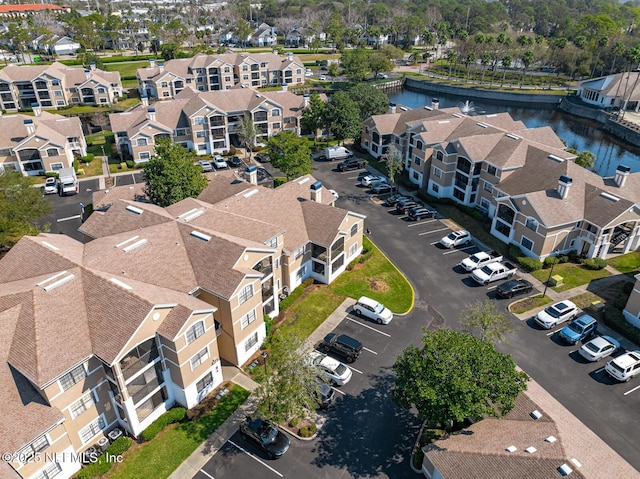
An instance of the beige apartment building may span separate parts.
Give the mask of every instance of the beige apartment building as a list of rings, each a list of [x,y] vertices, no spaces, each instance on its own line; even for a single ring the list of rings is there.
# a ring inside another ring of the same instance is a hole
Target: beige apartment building
[[[362,252],[363,216],[333,207],[334,197],[309,175],[272,190],[257,185],[256,167],[249,167],[244,181],[231,171],[208,175],[210,182],[198,199],[188,198],[165,209],[144,201],[141,187],[120,187],[94,193],[95,211],[82,226],[82,231],[94,239],[85,244],[63,235],[42,234],[36,237],[24,237],[0,262],[0,401],[9,413],[0,419],[0,449],[12,454],[13,460],[0,463],[0,476],[26,478],[71,477],[80,467],[79,453],[102,447],[123,433],[137,436],[171,406],[194,407],[222,382],[221,361],[240,366],[248,361],[259,349],[266,336],[264,317],[278,315],[280,299],[309,276],[321,282],[331,282]]]
[[[567,152],[564,145],[550,127],[528,129],[522,122],[514,121],[507,113],[472,116],[464,115],[458,108],[438,109],[434,106],[421,109],[395,111],[367,119],[363,124],[362,146],[379,157],[386,146],[393,143],[403,155],[405,169],[411,181],[435,197],[451,199],[461,204],[478,209],[492,219],[491,233],[506,243],[518,245],[525,255],[541,259],[574,250],[589,257],[607,257],[632,251],[640,247],[640,173],[631,173],[629,167],[619,166],[614,178],[604,178],[574,163],[575,155]]]
[[[235,84],[253,88],[283,85],[302,85],[305,81],[305,67],[298,57],[291,55],[280,55],[273,53],[229,53],[215,55],[198,54],[191,58],[170,60],[165,64],[151,60],[149,67],[137,69],[138,89],[141,96],[162,100],[172,99],[186,88],[202,92],[231,89]]]
[[[86,144],[79,118],[75,117],[69,118],[43,111],[38,107],[34,107],[34,117],[21,114],[9,115],[0,115],[0,169],[19,172],[27,177],[72,166],[75,157],[87,155]]]
[[[123,90],[119,72],[108,72],[98,69],[92,63],[89,70],[75,67],[68,67],[58,62],[48,65],[28,66],[8,65],[0,71],[0,107],[6,111],[16,111],[29,108],[38,107],[45,109],[52,109],[77,104],[112,106],[123,95]]]
[[[629,297],[623,313],[627,321],[632,324],[636,327],[640,327],[640,274],[635,276],[635,282],[634,287]]]
[[[240,123],[248,115],[251,119],[256,131],[256,144],[262,143],[269,137],[283,131],[292,131],[299,135],[302,115],[307,99],[287,91],[259,92],[250,88],[238,87],[229,90],[202,92],[196,92],[190,89],[183,90],[174,99],[149,106],[147,101],[123,113],[110,114],[111,128],[115,135],[117,149],[124,159],[132,159],[138,163],[148,161],[155,153],[155,145],[158,139],[169,138],[200,155],[206,155],[228,151],[232,145],[239,146],[238,131]]]

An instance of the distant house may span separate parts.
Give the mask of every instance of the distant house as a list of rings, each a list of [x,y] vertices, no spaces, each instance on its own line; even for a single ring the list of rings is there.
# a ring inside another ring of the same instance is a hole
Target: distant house
[[[0,5],[0,17],[10,18],[27,17],[38,13],[47,11],[55,13],[62,13],[70,11],[70,7],[51,4],[40,3],[42,4],[17,4],[19,5],[10,4]]]
[[[70,38],[71,37],[65,36],[61,37],[57,35],[42,35],[34,40],[33,44],[36,50],[39,51],[45,52],[50,55],[56,55],[75,54],[81,47],[81,45]]]
[[[255,32],[250,35],[249,41],[252,46],[258,47],[273,46],[277,44],[277,32],[276,28],[269,25],[265,23],[262,23]]]
[[[626,110],[640,111],[640,72],[635,71],[615,74],[587,80],[580,83],[576,93],[579,98],[586,103],[603,108],[609,108],[616,107]]]

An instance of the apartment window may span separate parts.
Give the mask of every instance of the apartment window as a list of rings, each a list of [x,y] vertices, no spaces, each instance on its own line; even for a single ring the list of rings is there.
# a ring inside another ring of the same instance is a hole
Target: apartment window
[[[523,235],[520,243],[522,247],[530,251],[532,251],[534,243],[531,240],[524,236]]]
[[[199,321],[191,326],[186,333],[186,340],[187,344],[189,344],[199,337],[205,332],[204,323],[203,321]]]
[[[412,175],[413,179],[418,180],[420,179],[419,173],[415,171],[413,171]]]
[[[489,165],[488,164],[487,169],[488,174],[493,175],[491,176],[496,176],[497,170],[497,169],[495,166]]]
[[[106,427],[106,423],[102,414],[98,418],[83,428],[79,431],[79,435],[83,443],[84,444],[88,443]]]
[[[199,366],[206,360],[209,358],[209,352],[207,347],[204,348],[204,349],[198,352],[195,356],[191,358],[190,362],[192,371],[196,369]]]
[[[277,246],[278,240],[277,242],[277,237],[278,236],[274,237],[265,242],[265,245],[272,248],[276,248]]]
[[[281,114],[281,113],[280,109],[272,109],[271,112],[271,116],[280,116]]]
[[[74,419],[79,416],[84,412],[95,404],[94,397],[91,391],[84,395],[77,401],[72,404],[69,409],[72,419]]]
[[[162,95],[162,96],[166,98],[170,97],[170,93],[168,91],[164,91]]]
[[[49,465],[43,470],[34,476],[34,479],[51,479],[55,477],[63,471],[61,467],[57,462]]]
[[[493,192],[493,185],[490,183],[486,181],[484,181],[483,189],[488,192],[491,193]]]
[[[54,92],[54,96],[62,96],[63,94],[64,93],[60,90],[55,90]]]
[[[148,143],[146,138],[138,138],[136,141],[137,146],[147,146]]]
[[[358,230],[358,222],[351,227],[350,234],[351,238],[352,237],[356,234],[357,234]]]
[[[488,210],[490,206],[490,202],[486,198],[482,198],[481,201],[481,207],[487,210]]]
[[[274,265],[274,269],[278,269],[280,266],[280,258],[276,258],[275,261]]]
[[[204,376],[201,380],[196,383],[196,386],[198,394],[199,394],[209,386],[213,383],[213,379],[212,372],[209,372],[208,374]]]
[[[206,134],[206,132],[204,131],[197,131],[196,134],[196,138],[205,138]]]
[[[105,88],[101,87],[97,89],[97,93],[100,94],[104,94],[106,92]]]
[[[358,249],[358,243],[354,243],[354,244],[350,246],[349,252],[349,256],[351,257],[355,255]]]
[[[251,311],[246,314],[246,315],[242,317],[241,322],[241,329],[245,329],[250,324],[256,320],[256,314],[255,310],[251,310]]]
[[[193,118],[194,125],[202,125],[206,122],[205,121],[204,117],[200,116]]]
[[[246,286],[242,289],[242,290],[238,296],[239,302],[239,304],[243,304],[245,302],[253,296],[253,286],[254,285],[250,284]]]
[[[65,104],[64,100],[57,100],[56,104],[58,105],[56,106],[65,106]]]
[[[301,257],[304,253],[304,247],[297,249],[294,254],[294,259],[297,259]]]
[[[433,169],[433,173],[434,177],[441,178],[442,176],[442,170],[438,168],[434,167]]]
[[[439,151],[437,151],[436,154],[436,159],[440,161],[442,161],[444,160],[444,156],[443,152]]]
[[[100,98],[99,101],[101,103],[105,104],[109,101],[105,98]]]
[[[150,160],[150,153],[148,152],[140,152],[139,155],[139,160],[142,161],[146,161]]]
[[[257,344],[258,340],[258,333],[256,332],[248,338],[245,342],[245,352],[248,352],[251,348]]]
[[[275,130],[279,130],[281,127],[281,123],[277,122],[272,124],[272,129]]]
[[[416,166],[420,166],[421,162],[421,159],[415,155],[414,160]]]
[[[79,365],[68,373],[62,376],[59,380],[60,385],[63,391],[65,391],[74,385],[82,380],[86,377],[86,373],[85,369],[83,365]]]
[[[535,219],[531,218],[528,218],[526,222],[526,227],[531,230],[537,232],[538,224],[538,223]]]
[[[439,186],[437,184],[433,183],[432,182],[431,187],[432,191],[436,193],[440,192],[439,191]]]
[[[303,266],[297,271],[296,276],[297,279],[300,279],[305,276],[306,272],[306,266]]]
[[[51,157],[54,156],[58,156],[59,154],[59,152],[57,148],[50,148],[46,150],[47,156]]]

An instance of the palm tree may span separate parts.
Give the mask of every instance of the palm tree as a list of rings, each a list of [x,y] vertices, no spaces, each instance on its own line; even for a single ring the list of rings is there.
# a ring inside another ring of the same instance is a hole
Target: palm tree
[[[501,60],[503,71],[501,82],[501,87],[503,86],[507,69],[510,68],[511,64],[512,64],[513,60],[511,56],[507,54],[503,56]]]
[[[619,42],[616,42],[612,49],[613,57],[611,68],[609,74],[613,74],[615,66],[616,60],[618,57],[624,55],[626,49],[625,45],[621,42],[617,41]]]
[[[520,88],[522,88],[523,83],[527,68],[528,68],[533,61],[534,57],[534,53],[530,50],[526,50],[522,56],[521,61],[523,65],[523,71],[520,84]]]
[[[456,61],[458,56],[457,52],[451,50],[447,52],[446,56],[447,60],[449,63],[449,73],[448,78],[451,78],[453,65]]]
[[[481,82],[483,85],[487,66],[491,63],[492,58],[490,54],[488,53],[484,53],[481,58],[482,72],[482,77]]]

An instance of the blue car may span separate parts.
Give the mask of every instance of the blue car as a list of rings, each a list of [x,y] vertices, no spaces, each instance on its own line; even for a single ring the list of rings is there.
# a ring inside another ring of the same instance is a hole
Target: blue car
[[[559,334],[561,339],[565,342],[572,345],[577,343],[582,340],[590,338],[597,333],[597,320],[589,315],[584,315],[574,320],[562,329]]]

